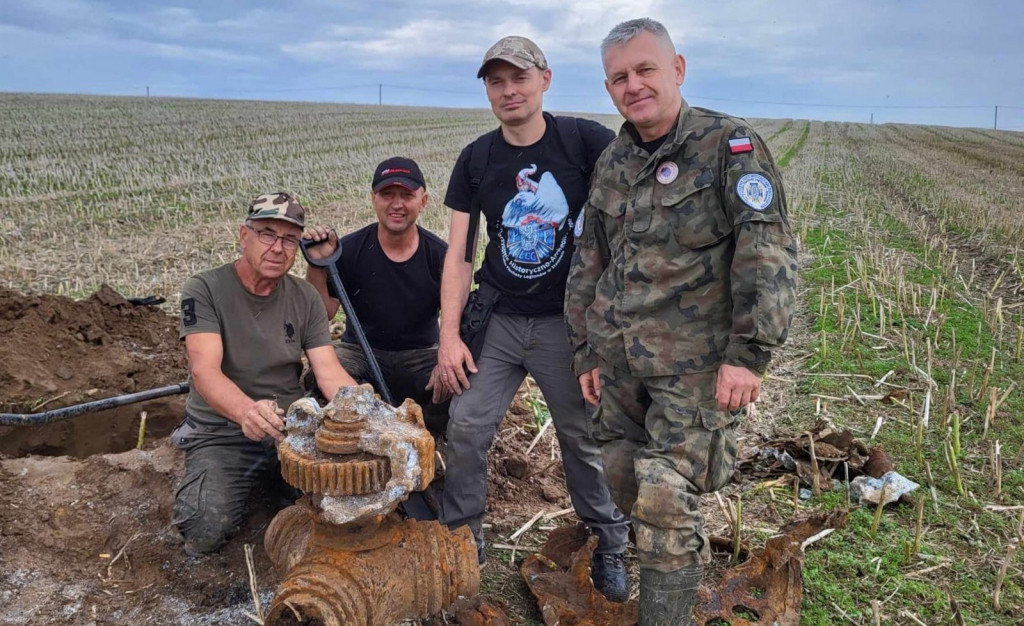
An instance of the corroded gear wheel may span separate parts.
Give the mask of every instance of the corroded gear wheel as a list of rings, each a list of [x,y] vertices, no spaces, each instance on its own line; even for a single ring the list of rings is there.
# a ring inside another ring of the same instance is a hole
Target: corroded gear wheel
[[[287,483],[307,493],[337,496],[365,495],[382,491],[391,477],[390,459],[366,454],[339,455],[325,454],[315,450],[305,453],[298,452],[288,442],[282,442],[278,449],[282,475]]]

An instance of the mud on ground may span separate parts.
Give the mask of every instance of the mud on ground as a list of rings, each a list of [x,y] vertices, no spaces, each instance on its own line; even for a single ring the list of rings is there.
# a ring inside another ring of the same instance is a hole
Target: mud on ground
[[[173,484],[183,472],[183,454],[171,446],[166,436],[183,414],[183,395],[172,398],[76,418],[45,427],[0,428],[0,625],[215,624],[255,623],[244,614],[254,612],[243,545],[254,544],[255,572],[265,607],[279,581],[263,549],[263,534],[277,504],[256,493],[251,514],[239,535],[216,555],[194,558],[184,555],[181,539],[171,524]],[[186,379],[184,350],[177,337],[177,320],[153,307],[131,305],[107,287],[81,302],[55,296],[26,296],[0,289],[0,412],[28,412],[46,400],[43,410],[174,383]],[[500,428],[490,459],[488,520],[492,539],[500,542],[539,510],[553,511],[569,507],[553,429],[549,429],[528,459],[522,453],[537,434],[534,415],[520,396]],[[148,410],[145,449],[134,450],[138,431],[138,412]]]

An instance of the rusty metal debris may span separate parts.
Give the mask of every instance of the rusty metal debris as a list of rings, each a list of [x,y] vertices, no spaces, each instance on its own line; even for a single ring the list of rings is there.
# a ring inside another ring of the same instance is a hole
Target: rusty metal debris
[[[324,409],[308,398],[292,404],[286,417],[287,438],[278,448],[285,480],[307,493],[297,504],[280,512],[271,523],[265,536],[265,548],[282,580],[264,622],[272,626],[293,624],[383,626],[407,619],[427,617],[453,605],[460,596],[475,596],[480,585],[475,542],[467,526],[453,532],[435,522],[404,521],[393,509],[413,491],[426,488],[434,474],[434,441],[424,426],[420,408],[409,400],[397,409],[378,400],[369,385],[342,389]]]
[[[511,622],[503,610],[487,599],[478,596],[473,598],[463,598],[457,601],[452,609],[456,623],[460,626],[510,626]]]
[[[844,526],[847,511],[837,511],[829,514],[819,514],[798,523],[780,535],[768,540],[763,550],[754,550],[748,560],[736,567],[726,571],[716,588],[712,590],[702,586],[698,593],[698,604],[694,612],[694,622],[699,626],[727,623],[733,626],[752,626],[762,624],[772,624],[778,626],[795,626],[799,625],[802,596],[802,570],[804,559],[803,549],[808,543],[825,530]]]
[[[590,569],[593,553],[598,539],[590,535],[584,525],[554,529],[540,553],[532,554],[525,559],[520,570],[524,580],[537,600],[544,622],[549,626],[571,624],[585,624],[595,626],[632,626],[637,624],[637,602],[633,600],[623,604],[610,602],[594,588],[590,576]]]
[[[831,489],[833,476],[843,477],[844,473],[842,467],[845,462],[851,477],[867,472],[869,458],[880,464],[889,463],[883,472],[892,469],[891,464],[879,449],[870,449],[847,430],[840,431],[823,424],[818,424],[812,429],[803,433],[774,439],[759,445],[746,448],[737,462],[736,469],[743,474],[759,478],[772,478],[787,474],[796,473],[804,485],[816,485],[826,491]]]

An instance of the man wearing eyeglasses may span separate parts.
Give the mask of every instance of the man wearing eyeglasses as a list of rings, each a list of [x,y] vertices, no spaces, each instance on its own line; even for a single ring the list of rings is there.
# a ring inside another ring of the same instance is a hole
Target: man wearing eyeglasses
[[[302,395],[300,376],[304,352],[324,396],[332,398],[340,387],[356,384],[339,363],[331,345],[326,314],[315,287],[287,273],[293,265],[304,226],[304,208],[286,192],[261,195],[250,204],[246,220],[238,229],[240,256],[233,262],[189,277],[182,290],[180,336],[184,340],[189,363],[191,388],[186,404],[186,420],[171,434],[174,444],[185,451],[185,474],[175,493],[174,522],[186,541],[185,550],[191,554],[210,553],[223,545],[241,527],[249,492],[258,483],[289,493],[280,476],[275,443],[284,438],[283,410]]]

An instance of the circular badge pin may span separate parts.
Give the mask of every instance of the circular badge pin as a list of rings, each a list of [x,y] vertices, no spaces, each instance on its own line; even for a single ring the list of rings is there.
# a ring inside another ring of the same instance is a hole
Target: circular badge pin
[[[581,211],[576,220],[575,225],[573,231],[575,237],[579,238],[583,235],[584,221],[584,213]]]
[[[762,175],[757,173],[749,173],[744,175],[737,181],[736,192],[740,199],[748,206],[756,211],[764,211],[772,202],[774,196],[774,192],[772,184],[769,179]]]
[[[666,161],[658,166],[656,173],[656,180],[662,184],[668,184],[674,181],[677,177],[679,173],[678,165],[674,162],[670,161]]]

